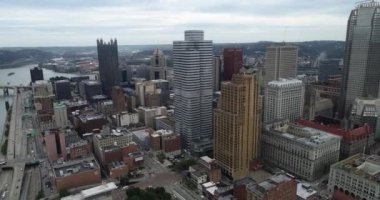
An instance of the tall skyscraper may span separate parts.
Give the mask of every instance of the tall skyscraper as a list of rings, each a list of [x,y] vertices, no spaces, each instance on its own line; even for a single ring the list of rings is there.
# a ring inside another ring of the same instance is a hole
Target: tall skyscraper
[[[297,120],[303,116],[304,96],[305,92],[304,91],[305,89],[302,81],[295,79],[281,79],[277,81],[272,81],[268,83],[265,90],[264,113],[264,122],[270,122],[274,120],[281,119],[287,119],[291,121]]]
[[[212,106],[213,80],[212,75],[213,57],[212,53],[213,47],[211,40],[204,40],[204,31],[196,30],[185,31],[185,41],[173,41],[174,86],[175,100],[174,98],[175,114],[175,132],[181,135],[182,143],[183,147],[193,153],[200,153],[208,150],[212,150]]]
[[[222,61],[221,56],[214,56],[213,61],[213,90],[215,91],[219,91],[220,89],[221,81],[222,65]]]
[[[109,96],[111,96],[112,87],[120,84],[120,80],[121,76],[120,75],[119,68],[118,51],[117,40],[112,40],[111,38],[110,42],[106,43],[101,39],[97,41],[97,46],[99,66],[99,70],[100,80],[102,84],[103,93]]]
[[[34,83],[36,81],[40,80],[44,80],[43,73],[43,69],[42,69],[39,67],[35,67],[31,69],[30,68],[31,82]]]
[[[265,69],[264,82],[265,86],[269,81],[277,80],[280,78],[295,78],[297,73],[298,47],[290,45],[283,43],[279,44],[275,44],[267,48],[266,56]]]
[[[55,89],[56,99],[59,100],[67,99],[67,100],[71,99],[71,84],[69,80],[58,80],[60,81],[56,81],[54,85]]]
[[[222,82],[221,96],[219,100],[217,108],[214,112],[214,156],[222,170],[222,171],[235,180],[242,178],[248,175],[251,162],[259,157],[260,153],[260,130],[261,128],[259,104],[259,84],[255,74],[240,73],[232,76],[232,82]]]
[[[223,52],[223,67],[224,71],[223,72],[223,81],[229,81],[232,79],[232,75],[238,73],[239,73],[241,67],[243,67],[243,52],[241,48],[225,48]]]
[[[155,49],[151,58],[150,78],[150,80],[163,79],[167,80],[165,79],[167,78],[166,71],[166,59],[164,53],[159,49]]]
[[[342,99],[340,111],[340,116],[349,116],[351,110],[352,104],[357,97],[371,97],[375,98],[379,97],[380,87],[380,7],[380,3],[374,1],[368,2],[359,4],[355,9],[351,11],[347,26],[346,46],[343,72]]]

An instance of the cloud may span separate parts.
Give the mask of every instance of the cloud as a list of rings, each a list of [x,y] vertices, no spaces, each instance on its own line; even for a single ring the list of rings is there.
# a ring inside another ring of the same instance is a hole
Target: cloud
[[[344,40],[347,18],[355,2],[348,3],[344,0],[336,0],[332,1],[324,0],[299,2],[294,0],[242,0],[238,1],[222,0],[146,0],[132,1],[112,0],[104,1],[98,0],[84,1],[70,0],[62,1],[40,0],[31,1],[27,0],[14,1],[4,0],[0,3],[0,35],[5,40],[0,40],[0,46],[51,46],[94,45],[96,38],[101,37],[106,38],[117,37],[120,44],[141,44],[170,43],[174,40],[183,39],[183,31],[187,29],[201,29],[205,30],[206,37],[217,42],[252,42],[262,40],[269,40],[278,41],[285,40],[294,41],[317,40]]]

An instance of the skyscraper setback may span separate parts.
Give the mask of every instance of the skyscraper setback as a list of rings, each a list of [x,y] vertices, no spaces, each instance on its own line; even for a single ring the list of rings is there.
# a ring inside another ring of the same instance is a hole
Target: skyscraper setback
[[[223,69],[224,67],[223,76],[223,80],[225,81],[229,81],[232,79],[232,75],[238,73],[239,73],[240,69],[243,65],[243,52],[241,48],[225,48],[223,52]]]
[[[214,155],[217,162],[222,169],[222,171],[235,180],[242,178],[248,175],[250,165],[253,160],[258,158],[260,154],[260,129],[261,127],[259,99],[259,84],[255,74],[241,73],[232,76],[232,82],[222,82],[221,96],[217,108],[214,113]]]
[[[275,80],[279,80],[281,78],[295,78],[297,73],[297,72],[298,47],[282,43],[279,44],[275,44],[267,48],[266,57],[265,68],[264,81],[264,85],[271,81]]]
[[[119,62],[118,57],[118,50],[117,41],[116,39],[112,40],[111,38],[110,42],[106,43],[101,39],[97,41],[97,46],[99,66],[99,70],[100,80],[102,84],[103,93],[109,96],[111,96],[112,87],[120,84]]]
[[[351,11],[347,26],[346,46],[343,73],[342,96],[342,101],[340,111],[340,116],[346,115],[347,117],[350,113],[352,104],[357,97],[371,97],[375,98],[379,97],[380,85],[380,6],[380,2],[366,2],[359,5],[355,9]]]
[[[174,98],[175,114],[175,132],[181,135],[182,143],[184,148],[194,153],[210,150],[212,150],[212,104],[213,82],[212,73],[213,69],[212,40],[204,40],[204,31],[196,30],[185,31],[185,41],[174,41],[173,46],[174,85],[175,100]]]

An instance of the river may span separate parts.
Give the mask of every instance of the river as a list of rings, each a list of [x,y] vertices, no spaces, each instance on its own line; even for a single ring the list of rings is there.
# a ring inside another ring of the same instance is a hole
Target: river
[[[16,68],[4,69],[0,69],[0,85],[5,85],[9,83],[11,85],[27,85],[29,84],[31,80],[30,73],[30,69],[36,66],[37,65],[27,65],[20,67]],[[6,117],[6,112],[5,103],[7,100],[10,104],[11,103],[13,98],[12,91],[10,91],[10,96],[3,96],[3,92],[4,91],[0,90],[0,138],[2,137],[3,131],[4,122]],[[79,75],[74,74],[70,74],[54,72],[54,71],[46,69],[43,69],[43,73],[44,77],[45,80],[49,80],[51,77],[60,76],[68,77],[68,78],[77,76]],[[12,72],[16,73],[13,75],[9,76],[7,75]]]

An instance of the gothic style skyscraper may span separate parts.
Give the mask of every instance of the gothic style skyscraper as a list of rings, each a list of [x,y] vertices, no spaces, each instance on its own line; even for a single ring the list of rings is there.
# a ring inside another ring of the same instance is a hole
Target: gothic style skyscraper
[[[119,68],[118,51],[117,40],[112,40],[111,38],[110,42],[106,43],[101,39],[99,40],[98,38],[97,42],[97,46],[99,66],[99,70],[100,80],[102,84],[103,93],[109,96],[111,96],[112,87],[120,84],[120,73]]]
[[[260,131],[261,127],[259,97],[259,84],[255,74],[245,73],[240,73],[232,75],[232,82],[222,82],[221,95],[217,108],[214,112],[214,157],[224,173],[235,180],[242,178],[248,175],[251,162],[260,157]]]
[[[208,40],[204,40],[204,35],[203,31],[195,30],[185,31],[185,41],[173,41],[174,85],[174,89],[175,97],[174,101],[175,111],[175,132],[181,135],[183,147],[193,153],[198,153],[212,149],[212,106],[213,78],[212,74],[213,68],[212,41]]]
[[[380,87],[380,7],[380,2],[371,1],[358,5],[355,9],[351,11],[347,26],[346,47],[343,72],[342,97],[342,102],[340,112],[341,117],[350,115],[352,105],[356,97],[379,97]]]
[[[151,63],[150,76],[150,80],[163,79],[167,80],[166,69],[166,59],[164,53],[159,49],[155,49],[151,58]]]

